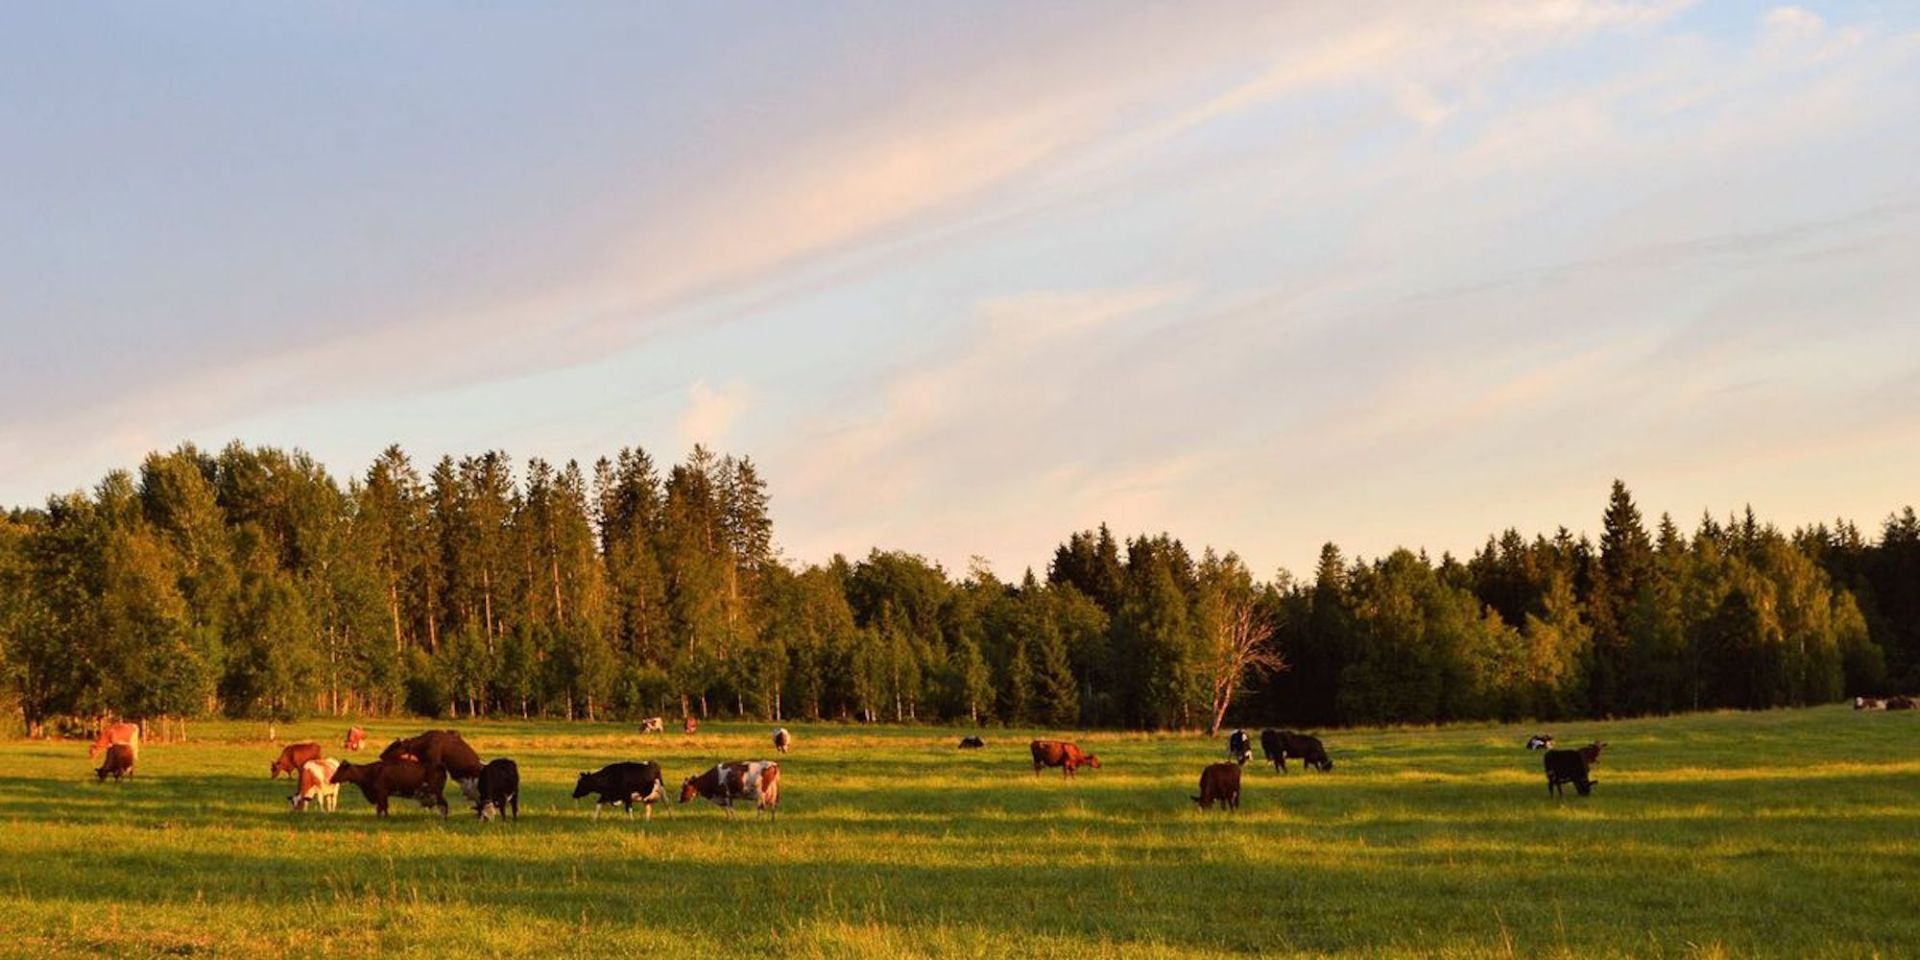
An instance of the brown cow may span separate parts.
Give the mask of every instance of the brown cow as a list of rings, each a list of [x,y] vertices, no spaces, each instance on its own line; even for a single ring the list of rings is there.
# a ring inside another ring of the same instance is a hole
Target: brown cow
[[[131,778],[136,757],[132,747],[127,744],[112,744],[106,748],[104,764],[96,770],[97,779],[103,782],[109,775],[119,782],[123,777]]]
[[[1085,766],[1098,770],[1101,765],[1096,755],[1083,752],[1075,743],[1053,740],[1033,740],[1030,745],[1035,775],[1039,774],[1043,767],[1063,767],[1063,777],[1073,778],[1078,767]]]
[[[306,762],[323,758],[323,747],[318,742],[304,742],[286,746],[270,766],[270,778],[276,778],[283,773],[295,776]]]
[[[1200,795],[1191,798],[1204,810],[1210,809],[1217,800],[1224,810],[1238,810],[1241,792],[1241,769],[1239,763],[1215,763],[1204,768],[1200,778]]]
[[[771,761],[743,761],[719,764],[700,775],[684,780],[679,802],[683,804],[698,796],[724,808],[730,818],[732,814],[735,799],[750,799],[756,802],[756,815],[765,811],[771,819],[776,817],[779,794],[779,765]]]
[[[343,746],[347,751],[356,752],[363,749],[367,736],[366,731],[358,725],[350,728],[346,735]]]
[[[693,734],[697,732],[698,726],[698,720],[694,717],[688,714],[683,721],[683,734]]]
[[[411,796],[417,798],[423,806],[437,809],[444,819],[448,814],[449,808],[444,796],[430,784],[426,768],[418,763],[382,760],[369,764],[358,765],[342,761],[331,779],[336,783],[356,784],[368,801],[374,805],[377,817],[389,816],[389,799],[396,796]]]
[[[393,741],[380,755],[383,760],[400,761],[410,756],[427,769],[428,787],[433,794],[441,793],[449,774],[457,781],[463,794],[470,801],[478,800],[478,779],[484,766],[477,752],[452,730],[430,730],[416,737]]]
[[[136,760],[139,748],[140,730],[138,725],[129,721],[104,725],[89,750],[89,760],[94,759],[114,745],[123,745],[129,748]]]

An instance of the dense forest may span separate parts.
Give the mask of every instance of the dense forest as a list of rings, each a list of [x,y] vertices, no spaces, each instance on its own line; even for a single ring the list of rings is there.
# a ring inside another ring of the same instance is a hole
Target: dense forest
[[[1703,518],[1689,535],[1665,515],[1650,525],[1616,481],[1595,542],[1564,529],[1530,539],[1509,529],[1466,559],[1400,550],[1368,562],[1326,545],[1311,579],[1255,576],[1233,553],[1195,552],[1164,533],[1119,540],[1105,528],[1071,534],[1044,573],[1003,582],[981,564],[959,576],[910,553],[883,551],[801,567],[780,561],[774,546],[767,485],[752,463],[699,448],[664,471],[642,450],[624,450],[587,468],[529,460],[519,472],[502,452],[436,462],[424,475],[396,446],[344,487],[306,454],[234,444],[214,455],[187,445],[36,508],[0,513],[0,678],[29,731],[58,718],[235,716],[274,720],[314,714],[626,718],[654,714],[1161,728],[1213,727],[1224,721],[1320,725],[1607,716],[1820,703],[1851,694],[1920,689],[1920,522],[1908,507],[1870,538],[1848,521],[1785,533],[1753,517]]]

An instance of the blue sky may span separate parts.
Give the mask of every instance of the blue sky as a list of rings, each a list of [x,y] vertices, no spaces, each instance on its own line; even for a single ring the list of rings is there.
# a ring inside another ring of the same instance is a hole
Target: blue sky
[[[0,504],[33,504],[184,440],[298,445],[347,477],[395,441],[421,461],[493,448],[564,462],[637,443],[670,461],[697,441],[756,458],[771,481],[779,544],[796,561],[881,546],[911,549],[961,569],[977,554],[1006,576],[1043,562],[1066,532],[1102,521],[1237,550],[1259,569],[1306,568],[1324,540],[1373,556],[1400,544],[1464,552],[1499,527],[1591,529],[1617,475],[1651,512],[1755,509],[1788,525],[1844,514],[1868,522],[1920,497],[1920,7],[1888,3],[1762,5],[1566,0],[1543,4],[612,4],[12,5],[0,19]]]

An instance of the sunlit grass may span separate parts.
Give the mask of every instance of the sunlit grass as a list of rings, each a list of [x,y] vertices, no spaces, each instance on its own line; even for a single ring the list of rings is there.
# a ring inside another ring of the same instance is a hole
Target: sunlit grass
[[[1224,953],[1315,956],[1536,957],[1907,956],[1920,949],[1920,717],[1827,709],[1561,725],[1561,744],[1607,739],[1594,797],[1551,801],[1520,726],[1331,732],[1332,774],[1248,766],[1241,812],[1200,814],[1186,798],[1220,742],[1185,736],[1098,733],[1079,737],[1106,765],[1072,780],[1031,772],[1023,732],[989,731],[986,751],[954,751],[959,730],[795,725],[796,751],[783,759],[783,805],[777,824],[695,803],[658,812],[652,822],[602,815],[568,798],[575,773],[618,759],[657,759],[674,782],[719,760],[771,755],[766,725],[711,724],[698,735],[640,735],[631,727],[504,722],[461,725],[484,755],[517,758],[526,784],[520,823],[485,825],[400,804],[384,822],[348,787],[337,815],[287,813],[288,782],[265,776],[275,749],[254,725],[198,724],[190,744],[148,744],[133,782],[94,784],[80,742],[0,742],[0,953],[27,956],[507,955],[1006,956],[1188,956]],[[282,739],[318,738],[335,754],[343,723],[310,723],[282,730]],[[383,722],[370,727],[375,745],[424,725]]]

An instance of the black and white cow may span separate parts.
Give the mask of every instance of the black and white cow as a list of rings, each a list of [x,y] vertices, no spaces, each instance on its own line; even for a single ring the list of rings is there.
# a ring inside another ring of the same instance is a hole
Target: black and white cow
[[[483,768],[478,779],[477,790],[478,796],[473,806],[483,823],[497,816],[505,819],[511,811],[511,818],[517,821],[519,778],[517,765],[512,759],[498,758],[487,763]]]
[[[631,807],[636,803],[644,804],[646,818],[650,820],[653,805],[665,799],[661,770],[658,764],[653,762],[619,762],[607,766],[596,772],[581,772],[572,796],[577,799],[593,794],[597,796],[594,816],[597,820],[603,806],[622,805],[631,819]]]
[[[1533,734],[1526,743],[1526,750],[1550,750],[1554,748],[1555,742],[1554,737],[1550,734]]]
[[[1230,760],[1237,764],[1245,765],[1252,757],[1252,751],[1251,738],[1244,729],[1235,729],[1229,735],[1227,745],[1227,754]]]

